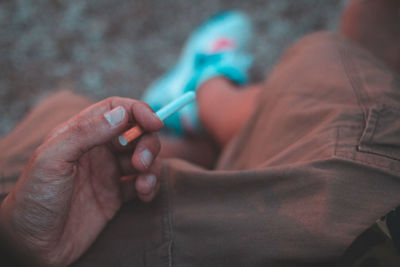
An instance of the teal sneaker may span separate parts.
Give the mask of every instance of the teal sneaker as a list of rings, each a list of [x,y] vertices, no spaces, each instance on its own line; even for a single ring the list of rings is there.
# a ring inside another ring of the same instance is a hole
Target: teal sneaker
[[[210,18],[199,27],[191,34],[184,47],[181,55],[176,65],[168,72],[156,81],[146,90],[142,100],[146,102],[156,111],[181,95],[188,91],[194,91],[204,82],[216,76],[223,76],[238,84],[245,84],[248,80],[248,70],[253,60],[252,56],[248,52],[251,39],[252,39],[252,26],[248,17],[243,13],[239,11],[227,11],[229,12],[220,13]],[[198,120],[196,103],[192,103],[184,108],[164,121],[165,129],[174,134],[181,135],[187,131],[197,132],[202,128]]]

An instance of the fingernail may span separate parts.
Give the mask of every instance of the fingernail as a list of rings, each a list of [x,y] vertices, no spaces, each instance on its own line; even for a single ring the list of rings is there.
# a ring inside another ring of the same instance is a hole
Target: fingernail
[[[146,169],[149,168],[152,162],[153,158],[152,154],[148,149],[144,149],[146,150],[141,151],[139,155],[140,159],[142,163]]]
[[[151,113],[151,114],[153,117],[154,118],[158,120],[160,120],[160,119],[157,115],[155,111],[149,106],[147,106],[147,107]]]
[[[160,120],[160,117],[153,111],[152,110],[152,114],[155,119]]]
[[[146,176],[146,180],[147,182],[151,187],[151,189],[155,189],[154,188],[156,184],[157,180],[155,176],[156,175],[150,174]]]
[[[111,126],[115,126],[122,122],[124,118],[126,113],[125,109],[121,106],[119,106],[110,111],[105,113],[104,116],[107,120],[110,125]]]

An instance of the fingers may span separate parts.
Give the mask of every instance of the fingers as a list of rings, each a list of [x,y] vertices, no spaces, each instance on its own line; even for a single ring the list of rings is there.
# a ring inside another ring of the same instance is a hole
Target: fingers
[[[154,199],[158,192],[160,187],[159,182],[156,175],[151,173],[146,174],[142,174],[138,176],[136,175],[125,176],[121,178],[120,184],[121,192],[121,197],[124,202],[130,201],[136,197],[138,197],[141,201],[145,202],[149,202]]]
[[[141,201],[146,202],[150,202],[154,198],[157,193],[159,189],[159,184],[156,176],[155,175],[150,173],[151,174],[145,174],[139,175],[137,179],[136,178],[135,186],[137,194],[137,196]]]
[[[154,199],[154,198],[157,194],[160,186],[159,179],[161,175],[162,165],[159,160],[155,160],[155,161],[151,167],[151,169],[146,172],[139,175],[136,180],[135,185],[137,196],[140,200],[144,202],[148,202]]]
[[[132,125],[132,123],[138,123],[145,131],[150,132],[160,130],[163,124],[157,116],[149,106],[142,102],[125,98],[110,98],[94,105],[88,108],[64,124],[59,126],[48,139],[48,146],[46,146],[49,150],[47,154],[68,161],[76,161],[81,155],[95,146],[103,144],[110,141]],[[155,145],[147,145],[151,148],[148,150],[142,147],[142,151],[150,151],[150,153],[144,152],[142,159],[145,159],[144,164],[137,166],[145,166],[149,167],[148,163],[153,156],[153,159],[158,152],[159,141],[155,137],[148,139],[157,142]]]
[[[151,108],[150,106],[143,102],[139,102],[135,105],[132,105],[132,112],[135,116],[135,118],[136,122],[140,125],[143,130],[148,131],[156,131],[160,130],[163,126],[162,122],[156,114]]]
[[[126,98],[115,97],[111,97],[90,106],[71,119],[55,128],[49,135],[47,139],[53,138],[63,133],[69,129],[69,127],[74,126],[77,122],[77,118],[82,120],[98,116],[107,112],[119,106],[123,106],[128,113],[128,121],[133,124],[138,122],[145,131],[156,131],[160,130],[163,126],[162,122],[153,111],[150,106],[143,102],[137,100]],[[136,111],[138,114],[138,120],[136,117]]]
[[[142,136],[139,140],[134,151],[131,162],[133,167],[141,172],[145,172],[149,169],[160,150],[161,146],[158,136],[154,133],[153,133]]]
[[[147,172],[151,167],[155,158],[157,157],[161,149],[161,144],[157,134],[153,133],[144,135],[140,138],[136,144],[136,148],[132,149],[127,152],[114,152],[116,153],[120,169],[123,175],[127,175],[136,174],[140,172]],[[135,150],[132,154],[132,150]]]
[[[77,116],[83,119],[94,117],[109,111],[113,109],[118,106],[124,107],[128,112],[130,122],[134,123],[138,122],[141,123],[144,121],[141,119],[148,120],[145,125],[141,125],[143,129],[150,131],[156,131],[161,129],[163,124],[155,114],[151,107],[145,103],[134,99],[117,97],[110,97],[94,104],[82,111]],[[139,122],[136,118],[135,112],[136,108],[141,118]],[[73,123],[73,118],[68,122]],[[139,106],[134,109],[135,106]],[[61,129],[62,127],[58,127]]]
[[[120,133],[125,128],[128,123],[128,117],[126,109],[121,106],[119,106],[109,111],[91,118],[87,118],[83,119],[78,117],[65,131],[49,141],[46,147],[47,149],[46,153],[48,158],[54,158],[70,162],[78,160],[80,156],[94,147],[100,145],[104,144]]]
[[[158,192],[160,187],[159,178],[161,174],[161,163],[156,160],[152,166],[150,170],[145,173],[141,173],[139,174],[126,176],[121,178],[121,194],[123,201],[127,201],[133,199],[131,198],[137,197],[144,202],[148,202],[154,199]]]

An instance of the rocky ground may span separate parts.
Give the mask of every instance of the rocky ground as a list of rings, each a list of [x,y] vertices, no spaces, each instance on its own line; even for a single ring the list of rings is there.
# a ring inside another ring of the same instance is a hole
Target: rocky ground
[[[149,83],[173,65],[188,34],[206,18],[217,12],[233,8],[242,10],[249,14],[255,25],[255,37],[253,51],[256,59],[252,72],[253,79],[259,79],[268,72],[285,48],[296,39],[310,32],[327,29],[336,29],[340,12],[347,0],[206,0],[199,1],[183,0],[64,0],[0,0],[0,135],[4,135],[14,127],[19,119],[39,101],[52,92],[64,88],[69,88],[97,100],[112,95],[128,96],[138,98]]]

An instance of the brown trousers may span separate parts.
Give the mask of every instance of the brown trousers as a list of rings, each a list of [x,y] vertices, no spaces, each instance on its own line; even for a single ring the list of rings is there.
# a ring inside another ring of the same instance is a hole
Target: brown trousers
[[[223,152],[215,170],[206,170],[181,160],[165,160],[161,178],[162,184],[160,193],[152,203],[146,204],[136,201],[125,204],[87,252],[72,266],[331,266],[340,256],[355,238],[378,219],[400,203],[400,79],[368,52],[335,34],[317,33],[304,38],[287,51],[281,61],[267,79],[257,107],[251,119]],[[85,100],[69,93],[64,92],[49,99],[35,110],[13,131],[0,141],[0,168],[2,172],[2,192],[9,190],[17,178],[30,154],[47,132],[54,126],[88,104]],[[25,132],[32,133],[27,139]]]

